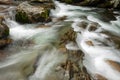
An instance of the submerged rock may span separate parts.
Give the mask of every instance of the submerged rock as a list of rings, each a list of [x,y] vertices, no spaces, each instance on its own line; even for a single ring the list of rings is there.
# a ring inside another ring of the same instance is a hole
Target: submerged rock
[[[109,80],[104,77],[104,76],[97,74],[95,76],[95,80]]]
[[[93,22],[89,24],[89,28],[88,31],[96,31],[98,28],[99,24],[95,22]]]
[[[111,67],[117,71],[119,71],[120,73],[120,63],[116,61],[110,60],[106,60],[106,61]]]
[[[16,21],[20,22],[21,23],[29,23],[42,22],[46,22],[50,21],[50,15],[49,17],[50,9],[54,7],[52,1],[50,6],[49,3],[43,2],[45,3],[38,3],[28,2],[24,2],[22,3],[17,7],[16,15],[15,18],[16,16]]]
[[[94,46],[93,42],[91,41],[86,41],[86,44],[90,46]]]

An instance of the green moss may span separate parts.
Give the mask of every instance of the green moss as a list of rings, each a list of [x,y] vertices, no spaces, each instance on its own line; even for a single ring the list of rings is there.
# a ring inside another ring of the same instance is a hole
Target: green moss
[[[24,12],[17,12],[16,16],[14,17],[16,17],[16,21],[23,23],[30,23],[29,19],[26,13]]]
[[[49,10],[45,10],[44,12],[40,14],[40,17],[42,17],[46,19],[49,17]]]
[[[6,24],[2,23],[2,25],[1,23],[2,27],[5,27],[1,29],[0,32],[0,39],[3,38],[1,39],[6,38],[9,36],[9,29]]]
[[[4,33],[4,35],[5,37],[9,36],[9,28],[7,28]]]
[[[49,20],[49,15],[50,11],[47,9],[38,16],[40,18],[38,20],[42,22],[45,22]]]
[[[65,0],[66,3],[73,3],[75,1],[71,0]]]

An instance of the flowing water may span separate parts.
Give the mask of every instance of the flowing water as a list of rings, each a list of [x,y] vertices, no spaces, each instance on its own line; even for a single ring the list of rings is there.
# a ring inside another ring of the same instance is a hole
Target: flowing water
[[[69,54],[65,54],[63,50],[62,52],[58,46],[60,36],[62,33],[62,31],[66,30],[71,27],[74,32],[75,32],[77,36],[75,39],[76,44],[74,45],[74,41],[70,41],[64,44],[67,50],[79,50],[83,52],[84,54],[83,64],[87,70],[87,71],[91,76],[91,80],[95,79],[96,75],[98,74],[104,77],[109,80],[120,80],[120,68],[117,64],[117,69],[113,67],[109,61],[110,60],[115,62],[120,63],[120,47],[119,45],[120,43],[116,43],[116,41],[120,41],[120,18],[119,14],[114,16],[109,15],[109,11],[108,13],[107,10],[98,8],[91,8],[74,6],[61,3],[55,1],[56,9],[52,10],[51,11],[51,16],[53,17],[53,21],[49,23],[46,23],[46,25],[51,27],[36,27],[42,24],[41,23],[33,24],[20,24],[10,19],[6,19],[6,24],[9,26],[10,30],[10,38],[14,40],[13,41],[5,50],[6,57],[0,61],[0,80],[76,80],[78,79],[64,78],[64,76],[68,76],[67,72],[63,73],[65,74],[59,74],[62,72],[56,72],[61,64],[66,62]],[[61,21],[57,21],[56,19],[65,15],[66,19]],[[79,67],[81,64],[79,60],[79,62]],[[120,12],[116,12],[114,13],[118,13]]]

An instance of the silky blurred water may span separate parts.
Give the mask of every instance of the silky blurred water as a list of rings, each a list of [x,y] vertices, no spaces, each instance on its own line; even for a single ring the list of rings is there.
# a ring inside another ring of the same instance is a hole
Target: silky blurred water
[[[38,27],[40,23],[36,24],[20,24],[15,21],[10,19],[6,19],[6,24],[9,26],[10,30],[10,36],[13,40],[13,43],[9,45],[6,49],[7,51],[5,52],[9,55],[4,60],[0,62],[0,80],[62,80],[55,72],[55,68],[61,63],[66,61],[67,57],[67,55],[66,55],[59,51],[59,50],[56,46],[59,36],[57,35],[61,33],[61,27],[63,28],[70,27],[77,33],[76,42],[78,46],[74,46],[72,42],[66,44],[66,48],[72,50],[81,50],[85,54],[83,63],[89,73],[93,78],[95,74],[99,74],[105,77],[109,80],[120,80],[120,72],[119,72],[114,69],[108,64],[104,61],[107,60],[111,60],[115,61],[120,62],[120,53],[119,49],[116,48],[116,44],[112,41],[107,38],[110,38],[111,36],[102,33],[102,31],[107,31],[112,34],[119,37],[120,35],[120,16],[107,17],[104,13],[105,9],[84,7],[74,6],[62,3],[55,1],[56,8],[52,10],[51,11],[51,16],[55,18],[64,17],[62,16],[67,16],[67,17],[63,22],[55,23],[54,22],[46,23],[51,26],[50,27],[44,28],[36,28],[37,25]],[[98,23],[97,28],[95,31],[89,31],[90,25],[94,22]],[[83,21],[87,23],[88,25],[84,28],[78,25],[79,23],[83,22]],[[86,43],[87,41],[91,42],[93,46],[89,45]],[[114,19],[112,18],[116,18],[116,20]]]

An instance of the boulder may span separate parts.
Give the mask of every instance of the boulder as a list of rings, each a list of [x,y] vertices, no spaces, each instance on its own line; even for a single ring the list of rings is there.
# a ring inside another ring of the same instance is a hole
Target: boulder
[[[12,41],[12,40],[8,38],[6,39],[0,39],[0,48],[3,48],[10,44]]]
[[[54,8],[54,6],[52,2],[48,3],[48,2],[39,3],[29,2],[24,2],[20,4],[17,8],[16,12],[16,16],[14,17],[16,17],[16,21],[20,22],[21,23],[30,23],[43,22],[47,22],[51,20],[49,15],[51,7],[52,8]]]
[[[8,38],[9,34],[9,28],[7,27],[8,26],[3,23],[4,19],[3,17],[0,17],[0,48],[1,48],[9,44],[10,42],[11,44],[11,39]]]
[[[86,41],[86,44],[90,46],[94,46],[93,42],[91,41]]]
[[[4,18],[2,17],[0,17],[0,39],[7,38],[9,35],[9,28],[7,27],[8,26],[3,23]]]
[[[81,6],[91,6],[96,7],[109,8],[116,8],[120,9],[120,1],[118,0],[57,0],[60,1],[71,4]]]
[[[66,2],[66,3],[77,3],[77,2],[80,2],[80,0],[58,0],[58,1]],[[81,0],[81,1],[83,1]]]
[[[89,24],[89,28],[88,31],[96,31],[98,28],[99,24],[95,22],[93,22]]]
[[[58,42],[59,48],[64,47],[65,47],[66,44],[70,42],[75,42],[76,38],[76,32],[74,32],[74,30],[70,27],[62,27],[60,30],[59,34],[59,38]]]
[[[46,2],[50,2],[52,0],[29,0],[32,2],[38,2],[42,3]]]
[[[0,0],[0,4],[6,4],[7,5],[12,4],[12,0]]]

